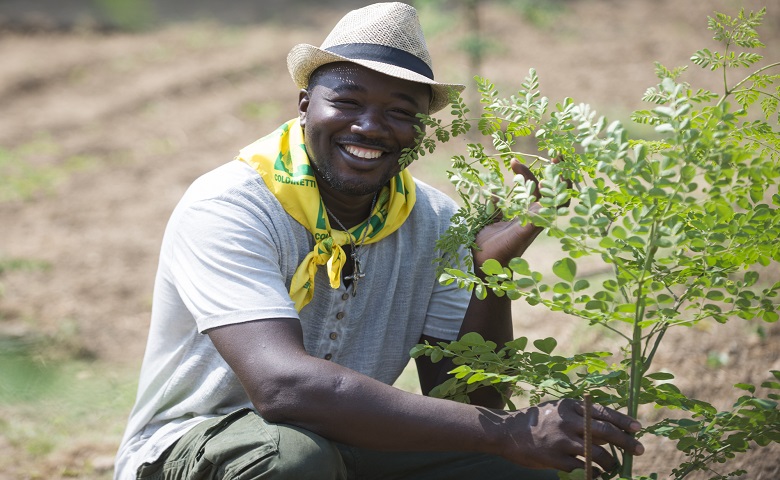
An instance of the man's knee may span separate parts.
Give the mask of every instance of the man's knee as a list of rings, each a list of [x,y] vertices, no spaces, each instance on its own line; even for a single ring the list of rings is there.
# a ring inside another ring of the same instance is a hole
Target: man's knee
[[[340,480],[346,478],[344,465],[339,451],[333,443],[318,435],[297,427],[281,424],[270,424],[252,411],[238,411],[224,417],[207,421],[192,430],[178,442],[165,460],[165,478],[183,478],[193,476],[206,479],[224,479],[239,478],[247,480],[286,480],[327,479]],[[144,473],[154,473],[149,465]]]
[[[330,441],[316,434],[297,427],[286,425],[278,425],[279,431],[279,447],[274,469],[275,476],[267,478],[277,478],[281,480],[321,480],[338,480],[346,478],[345,466],[338,448]]]
[[[270,424],[254,412],[239,420],[232,428],[226,429],[226,442],[238,441],[243,445],[237,450],[244,450],[238,458],[233,459],[231,468],[225,470],[225,478],[239,478],[249,480],[341,480],[346,478],[345,468],[339,451],[333,443],[314,433],[298,427],[282,424]],[[273,445],[273,449],[268,448]]]

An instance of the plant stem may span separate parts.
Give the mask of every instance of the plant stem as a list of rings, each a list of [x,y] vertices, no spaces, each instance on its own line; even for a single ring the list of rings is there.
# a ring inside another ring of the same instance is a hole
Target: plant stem
[[[643,267],[637,283],[636,304],[636,313],[634,318],[631,345],[631,356],[629,386],[629,396],[627,408],[627,414],[633,418],[637,418],[642,379],[646,370],[643,359],[642,343],[643,337],[642,323],[645,311],[644,292],[643,288],[646,276],[651,266],[658,248],[655,244],[656,242],[657,228],[659,220],[657,219],[653,222],[648,238],[649,242]],[[621,472],[622,477],[631,478],[633,466],[633,454],[625,451]]]
[[[631,341],[631,361],[629,385],[628,415],[634,418],[637,417],[640,390],[641,388],[641,379],[643,372],[643,367],[641,347],[642,335],[642,329],[638,320],[643,314],[643,307],[640,307],[642,312],[637,312],[633,328],[633,337]],[[631,478],[633,465],[633,454],[629,452],[624,452],[621,475],[627,478]],[[641,283],[637,297],[641,299]]]

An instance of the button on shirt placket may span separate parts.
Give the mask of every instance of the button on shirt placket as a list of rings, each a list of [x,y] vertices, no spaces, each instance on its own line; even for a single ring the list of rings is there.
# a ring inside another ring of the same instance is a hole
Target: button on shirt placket
[[[343,321],[346,315],[344,309],[351,296],[346,290],[340,296],[341,302],[334,302],[334,309],[336,312],[331,318],[336,319],[329,322],[325,327],[323,334],[328,338],[323,343],[328,346],[323,349],[327,352],[322,358],[330,361],[333,357],[335,352],[339,351],[341,336],[340,332],[343,326]]]

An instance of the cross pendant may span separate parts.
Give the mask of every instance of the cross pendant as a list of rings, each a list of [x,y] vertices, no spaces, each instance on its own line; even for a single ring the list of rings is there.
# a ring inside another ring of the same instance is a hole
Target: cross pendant
[[[352,252],[353,266],[353,274],[348,276],[344,277],[345,280],[352,280],[352,296],[356,296],[357,289],[359,280],[366,276],[360,269],[360,262],[356,254]]]

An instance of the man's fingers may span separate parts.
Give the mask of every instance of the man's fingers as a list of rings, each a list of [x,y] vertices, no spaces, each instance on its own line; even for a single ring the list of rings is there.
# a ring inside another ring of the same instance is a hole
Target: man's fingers
[[[592,448],[592,458],[595,463],[600,466],[603,471],[610,471],[615,466],[616,462],[613,456],[605,449],[595,444]]]
[[[513,172],[517,175],[522,175],[526,180],[530,180],[536,183],[537,179],[530,169],[525,165],[513,158],[510,162],[510,166]]]
[[[629,433],[619,429],[612,423],[601,421],[593,421],[591,428],[593,439],[593,443],[597,445],[608,443],[637,455],[642,455],[644,452],[644,446]]]
[[[591,417],[595,420],[602,420],[610,423],[627,432],[634,433],[639,431],[643,427],[636,419],[610,408],[597,404],[592,406]],[[577,403],[575,407],[579,414],[584,414],[584,407],[581,403]]]
[[[538,184],[538,180],[536,177],[528,167],[517,160],[513,158],[510,162],[510,167],[515,174],[523,176],[526,181],[531,180],[534,184]]]
[[[644,446],[629,434],[638,432],[642,427],[638,421],[631,417],[604,406],[598,405],[593,405],[591,414],[593,421],[591,429],[594,443],[599,444],[609,443],[638,455],[644,454]],[[584,406],[578,402],[575,407],[579,414],[584,414]]]

